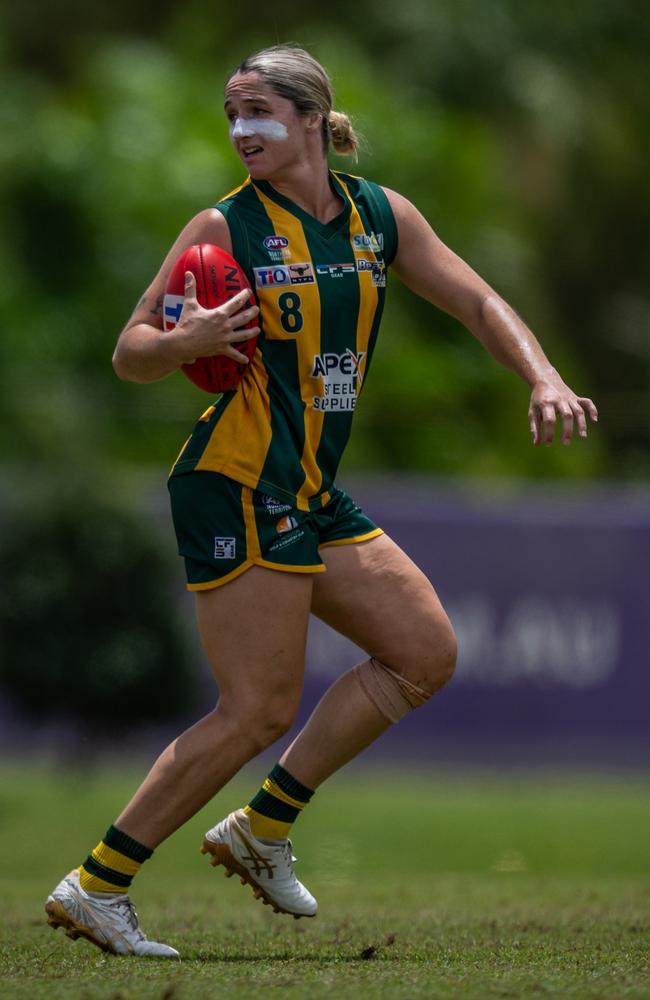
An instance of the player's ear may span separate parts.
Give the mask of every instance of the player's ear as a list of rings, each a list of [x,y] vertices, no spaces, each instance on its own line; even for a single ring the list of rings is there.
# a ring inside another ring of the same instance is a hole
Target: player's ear
[[[322,126],[323,116],[321,112],[313,112],[305,116],[306,122],[307,130],[311,132],[320,130]]]

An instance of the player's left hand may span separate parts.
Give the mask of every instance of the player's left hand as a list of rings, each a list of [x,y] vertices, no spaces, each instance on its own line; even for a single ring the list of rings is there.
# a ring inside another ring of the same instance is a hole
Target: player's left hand
[[[557,373],[553,372],[533,385],[528,415],[534,446],[542,444],[549,446],[553,441],[558,418],[562,424],[562,443],[570,445],[576,423],[579,437],[587,438],[587,415],[595,423],[598,419],[597,409],[591,399],[577,396],[563,381]]]

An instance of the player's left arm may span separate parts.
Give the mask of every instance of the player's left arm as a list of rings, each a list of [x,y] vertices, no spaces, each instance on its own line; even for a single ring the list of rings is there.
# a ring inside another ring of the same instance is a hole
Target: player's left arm
[[[553,367],[532,332],[510,306],[467,264],[440,240],[424,217],[405,197],[385,188],[398,228],[398,248],[393,267],[398,276],[412,291],[454,317],[470,330],[498,362],[518,374],[531,387],[529,421],[534,445],[552,443],[558,417],[563,423],[563,443],[568,445],[572,438],[575,419],[580,437],[587,437],[587,414],[592,421],[597,421],[597,410],[591,399],[577,396]]]

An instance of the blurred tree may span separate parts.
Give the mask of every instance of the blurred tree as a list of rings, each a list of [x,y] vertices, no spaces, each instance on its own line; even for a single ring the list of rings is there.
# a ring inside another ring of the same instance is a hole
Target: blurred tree
[[[161,555],[159,539],[148,535],[141,518],[96,501],[87,492],[73,499],[60,500],[34,518],[33,512],[14,517],[11,533],[0,540],[0,570],[4,582],[0,595],[0,683],[35,718],[77,719],[106,735],[115,736],[137,721],[176,718],[193,705],[192,661],[183,641],[172,601],[169,562]]]
[[[218,9],[196,1],[134,6],[103,0],[90,7],[66,0],[56,7],[15,5],[2,13],[0,194],[3,336],[0,345],[0,439],[6,454],[52,464],[107,462],[167,464],[205,399],[179,375],[147,387],[119,384],[108,363],[117,333],[177,232],[188,218],[241,180],[241,167],[230,151],[220,109],[223,80],[234,65],[253,48],[289,37],[307,45],[332,71],[341,107],[355,114],[369,141],[357,170],[406,194],[422,209],[442,237],[494,285],[530,322],[558,367],[579,392],[594,396],[603,414],[597,434],[579,448],[533,451],[528,442],[526,388],[483,356],[473,338],[394,282],[374,369],[361,405],[345,468],[408,468],[432,473],[648,477],[650,425],[650,378],[646,158],[649,93],[644,81],[650,26],[642,6],[617,0],[535,3],[403,0],[399,10],[361,0],[352,8],[337,1],[301,14],[289,5]]]

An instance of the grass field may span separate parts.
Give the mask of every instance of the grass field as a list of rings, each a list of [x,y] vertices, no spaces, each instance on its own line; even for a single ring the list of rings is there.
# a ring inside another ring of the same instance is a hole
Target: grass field
[[[461,772],[443,775],[355,770],[334,779],[317,795],[296,828],[297,872],[319,898],[320,912],[313,922],[276,916],[253,899],[251,891],[210,868],[198,850],[204,828],[247,799],[259,776],[259,767],[229,787],[217,801],[156,852],[136,883],[134,897],[147,935],[173,944],[182,952],[182,963],[110,957],[82,941],[74,943],[44,924],[43,899],[66,870],[84,860],[142,773],[95,766],[86,775],[71,770],[12,764],[0,768],[0,861],[4,901],[1,933],[0,996],[9,1000],[225,1000],[250,998],[328,1000],[451,998],[650,998],[650,791],[644,778],[553,777],[533,774],[502,777]]]

